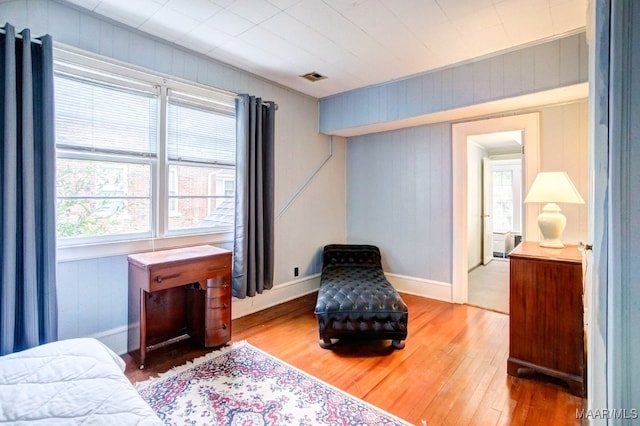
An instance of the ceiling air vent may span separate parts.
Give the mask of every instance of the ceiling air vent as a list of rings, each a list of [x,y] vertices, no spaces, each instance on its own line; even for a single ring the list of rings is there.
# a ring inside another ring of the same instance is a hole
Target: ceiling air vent
[[[300,76],[301,77],[306,79],[312,82],[315,82],[321,80],[328,78],[327,77],[318,73],[314,71]]]

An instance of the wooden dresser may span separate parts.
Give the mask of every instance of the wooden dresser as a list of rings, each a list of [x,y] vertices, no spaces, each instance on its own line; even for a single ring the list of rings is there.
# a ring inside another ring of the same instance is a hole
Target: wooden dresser
[[[575,245],[559,249],[541,248],[538,243],[522,242],[510,255],[510,340],[508,364],[508,374],[516,376],[528,372],[537,372],[560,379],[567,383],[572,394],[584,397],[586,392],[586,369],[583,308],[582,254]]]
[[[205,245],[129,255],[129,317],[128,350],[143,369],[148,351],[160,347],[169,342],[190,336],[204,346],[208,347],[225,345],[231,338],[231,251]]]

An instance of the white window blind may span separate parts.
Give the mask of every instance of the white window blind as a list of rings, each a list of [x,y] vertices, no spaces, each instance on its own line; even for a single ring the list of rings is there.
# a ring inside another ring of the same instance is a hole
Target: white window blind
[[[207,99],[169,90],[168,98],[167,119],[167,149],[170,175],[175,176],[177,180],[176,190],[168,193],[168,204],[174,209],[168,218],[168,231],[181,233],[207,228],[220,232],[231,231],[234,223],[234,193],[236,150],[235,125],[235,112],[229,103],[225,104],[212,99]],[[229,191],[229,184],[233,189]]]
[[[88,149],[103,152],[114,151],[155,155],[157,150],[158,112],[158,94],[151,91],[154,89],[151,85],[148,92],[122,87],[118,87],[102,82],[69,76],[64,74],[57,74],[55,79],[56,95],[56,118],[57,146],[65,148]]]
[[[57,229],[59,245],[67,247],[117,241],[128,242],[149,241],[171,237],[171,244],[175,244],[175,237],[201,241],[199,234],[223,233],[232,232],[235,212],[235,98],[232,94],[185,82],[175,81],[146,72],[67,52],[56,63],[55,78],[57,173]]]
[[[235,113],[228,105],[224,105],[214,102],[208,102],[204,99],[179,93],[170,90],[168,100],[168,156],[170,160],[200,162],[227,165],[235,165],[235,141]]]
[[[146,91],[124,85],[118,86],[89,78],[56,73],[55,78],[57,168],[56,184],[57,192],[57,234],[60,240],[82,243],[152,235],[152,171],[157,151],[159,98],[154,87],[149,85]]]

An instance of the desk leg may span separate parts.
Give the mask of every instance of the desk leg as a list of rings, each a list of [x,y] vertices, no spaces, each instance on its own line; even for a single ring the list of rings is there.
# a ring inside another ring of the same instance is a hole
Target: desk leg
[[[143,370],[146,357],[147,345],[146,320],[147,316],[147,309],[147,301],[146,292],[141,288],[139,289],[140,305],[140,364],[139,368]]]

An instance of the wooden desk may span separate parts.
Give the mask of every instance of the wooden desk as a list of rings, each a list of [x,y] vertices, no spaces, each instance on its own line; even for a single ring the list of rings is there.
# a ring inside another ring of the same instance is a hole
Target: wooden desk
[[[190,336],[205,347],[220,346],[228,342],[231,336],[231,251],[206,245],[129,255],[129,315],[128,350],[139,363],[140,368],[144,368],[147,351],[160,347],[169,342]]]
[[[516,376],[527,371],[533,371],[560,379],[568,384],[571,393],[584,397],[586,392],[586,370],[583,307],[582,255],[576,246],[567,246],[561,249],[541,248],[538,243],[524,242],[510,253],[510,346],[507,370],[508,374]]]

